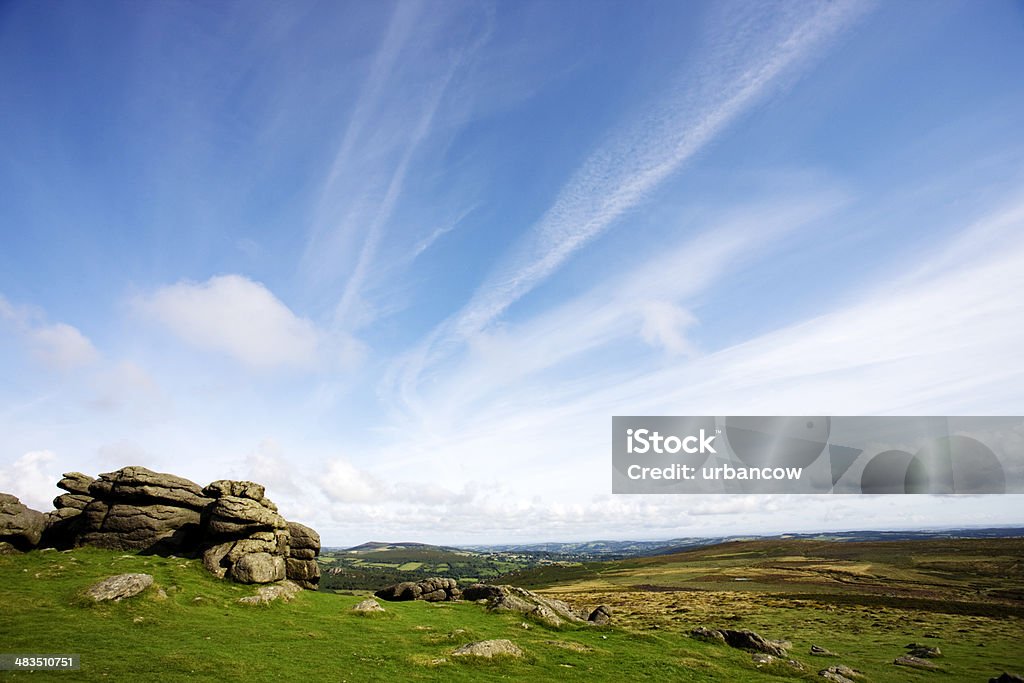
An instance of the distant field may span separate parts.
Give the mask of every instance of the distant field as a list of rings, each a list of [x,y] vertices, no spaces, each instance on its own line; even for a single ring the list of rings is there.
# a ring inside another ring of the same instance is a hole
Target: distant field
[[[685,632],[696,624],[754,630],[773,638],[791,640],[794,654],[806,654],[813,643],[840,653],[844,663],[867,672],[871,680],[900,680],[935,675],[894,669],[891,662],[909,641],[938,645],[946,656],[935,661],[958,679],[985,680],[1003,670],[1024,671],[1024,651],[1016,644],[1024,630],[1024,539],[969,539],[961,540],[840,543],[825,541],[770,540],[728,543],[665,556],[528,570],[511,581],[571,601],[585,596],[615,607],[620,623],[638,631]]]
[[[517,571],[552,563],[539,554],[504,552],[485,553],[419,544],[367,544],[358,548],[344,550],[328,549],[321,558],[323,576],[321,582],[321,590],[375,590],[400,581],[415,580],[438,575],[455,578],[464,584],[493,580]]]

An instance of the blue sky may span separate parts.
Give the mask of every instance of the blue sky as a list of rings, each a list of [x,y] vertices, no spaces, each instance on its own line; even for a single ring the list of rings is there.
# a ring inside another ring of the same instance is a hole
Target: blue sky
[[[1020,500],[981,497],[611,496],[609,417],[618,414],[1023,414],[1024,405],[1024,85],[1024,11],[1018,2],[697,2],[97,3],[6,2],[0,7],[0,488],[46,510],[62,471],[102,472],[133,463],[195,479],[251,478],[264,483],[287,517],[315,525],[329,545],[380,539],[460,543],[1020,523]]]

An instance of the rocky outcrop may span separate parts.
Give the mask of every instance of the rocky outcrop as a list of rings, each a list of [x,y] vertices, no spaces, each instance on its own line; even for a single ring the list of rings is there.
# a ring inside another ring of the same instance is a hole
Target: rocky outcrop
[[[692,636],[698,639],[715,642],[722,642],[735,648],[764,653],[777,657],[785,657],[790,646],[789,642],[769,640],[752,631],[725,629],[709,629],[705,627],[698,627],[691,632]]]
[[[455,579],[434,577],[417,582],[403,582],[389,586],[376,592],[376,596],[382,599],[390,601],[401,601],[422,600],[430,602],[452,601],[460,599],[462,594]]]
[[[152,575],[141,573],[129,573],[110,577],[92,586],[86,591],[86,595],[97,602],[108,601],[118,602],[123,599],[137,595],[145,590],[153,584],[154,579]]]
[[[288,578],[307,589],[316,590],[318,586],[321,574],[319,564],[316,559],[319,555],[321,546],[319,534],[311,528],[295,522],[287,522],[287,528],[290,540],[288,555],[286,561],[286,573]]]
[[[66,473],[57,485],[67,492],[54,498],[55,509],[46,515],[27,509],[15,497],[0,493],[0,551],[28,550],[39,545],[64,549],[87,545],[117,550],[202,558],[204,566],[216,576],[246,583],[266,584],[281,581],[287,577],[303,588],[316,590],[321,573],[316,559],[320,551],[320,537],[314,530],[300,524],[287,522],[268,498],[262,485],[248,481],[218,480],[203,488],[189,480],[134,465],[93,478],[78,472]]]
[[[606,625],[610,623],[612,619],[612,612],[611,608],[605,605],[600,605],[592,611],[588,617],[589,622],[599,625]]]
[[[546,624],[557,626],[564,622],[583,623],[588,621],[589,613],[579,611],[562,601],[544,596],[522,588],[505,585],[474,584],[464,589],[463,598],[485,603],[489,609],[496,611],[513,611],[530,616]]]
[[[46,527],[41,543],[42,547],[54,547],[60,549],[67,549],[73,547],[78,536],[82,534],[83,514],[85,509],[94,499],[89,493],[89,487],[96,481],[92,478],[78,471],[62,474],[62,479],[57,483],[58,487],[68,492],[53,499],[55,510],[46,513]]]
[[[153,472],[143,467],[134,466],[103,474],[89,485],[89,494],[93,498],[84,508],[76,543],[117,550],[135,550],[161,554],[184,553],[197,545],[199,536],[200,512],[208,502],[197,484],[177,476]]]
[[[267,583],[284,579],[286,575],[286,560],[289,550],[290,540],[286,521],[278,514],[276,505],[266,498],[263,486],[247,481],[218,480],[203,489],[203,495],[213,499],[205,508],[202,515],[203,561],[206,568],[217,576],[226,576],[243,583]]]
[[[7,547],[8,551],[26,551],[35,548],[39,543],[45,530],[46,518],[43,513],[33,510],[22,504],[18,498],[12,495],[0,493],[0,543]]]

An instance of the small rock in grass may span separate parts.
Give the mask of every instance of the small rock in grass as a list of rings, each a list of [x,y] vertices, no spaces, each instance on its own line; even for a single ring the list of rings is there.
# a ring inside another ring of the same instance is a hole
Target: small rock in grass
[[[893,663],[894,665],[907,667],[924,670],[935,670],[939,668],[936,664],[926,659],[919,658],[912,655],[903,655],[895,659]]]
[[[456,649],[452,654],[454,656],[474,656],[488,658],[492,658],[496,656],[522,657],[524,653],[519,647],[507,639],[494,639],[475,642],[464,645]]]
[[[353,607],[352,611],[360,613],[383,612],[386,610],[375,600],[371,598],[362,601]]]
[[[110,577],[92,586],[86,591],[87,595],[97,602],[112,600],[118,602],[123,599],[137,595],[153,584],[153,575],[138,573],[130,573]]]
[[[811,655],[827,657],[833,657],[838,656],[837,653],[831,651],[818,645],[812,644],[810,647],[810,653]]]

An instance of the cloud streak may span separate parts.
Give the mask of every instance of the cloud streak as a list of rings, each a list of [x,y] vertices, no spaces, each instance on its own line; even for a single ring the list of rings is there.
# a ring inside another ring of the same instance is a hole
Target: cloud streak
[[[406,387],[415,384],[424,368],[447,348],[485,329],[512,305],[558,269],[573,254],[608,229],[619,218],[642,203],[663,182],[754,105],[809,65],[835,36],[851,25],[866,9],[859,1],[813,4],[803,16],[774,17],[774,22],[751,27],[734,17],[714,30],[717,35],[707,55],[700,55],[706,71],[676,87],[668,101],[657,102],[636,123],[612,135],[577,170],[536,225],[532,227],[513,255],[486,280],[461,311],[441,325],[410,358],[404,373]],[[750,51],[736,49],[750,44]]]

